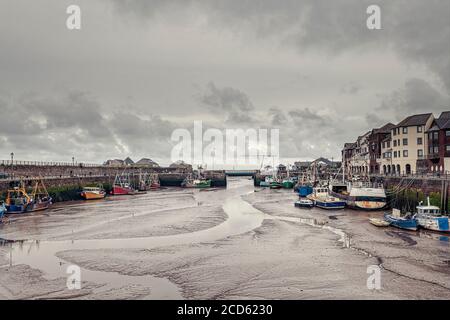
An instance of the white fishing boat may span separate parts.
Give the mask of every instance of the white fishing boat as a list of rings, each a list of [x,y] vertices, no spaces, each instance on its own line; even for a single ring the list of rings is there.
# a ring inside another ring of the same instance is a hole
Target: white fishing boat
[[[329,210],[336,209],[344,209],[346,205],[345,201],[343,201],[329,194],[329,189],[326,187],[314,187],[313,190],[312,194],[308,195],[306,199],[313,201],[314,205],[320,208]]]
[[[420,227],[430,230],[442,232],[450,232],[449,224],[449,216],[443,215],[439,207],[430,205],[430,200],[428,197],[427,201],[427,205],[423,205],[421,202],[417,208],[417,213],[416,218]]]

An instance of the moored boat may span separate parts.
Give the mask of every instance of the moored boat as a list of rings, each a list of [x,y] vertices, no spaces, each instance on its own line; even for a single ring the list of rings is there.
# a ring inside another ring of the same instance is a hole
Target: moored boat
[[[402,216],[401,215],[400,210],[394,208],[392,214],[385,213],[385,221],[389,223],[390,223],[390,225],[398,228],[403,229],[415,231],[418,229],[418,223],[416,218],[415,215],[411,215],[411,213],[407,213],[406,215]]]
[[[8,214],[18,214],[22,213],[40,211],[48,209],[52,203],[52,199],[49,195],[42,180],[36,182],[34,187],[30,193],[28,193],[25,186],[23,182],[20,183],[20,186],[14,188],[7,191],[7,195],[5,203],[6,209]]]
[[[182,186],[188,188],[202,188],[200,189],[206,188],[210,188],[211,186],[211,180],[207,179],[194,179],[186,178],[184,182],[183,180]]]
[[[274,181],[270,183],[270,189],[279,189],[283,188],[283,184],[281,182],[277,181]]]
[[[304,208],[310,208],[314,207],[314,202],[312,200],[306,199],[299,199],[299,200],[295,202],[295,207]]]
[[[294,186],[294,181],[291,179],[284,179],[282,183],[283,188],[288,189],[292,189]]]
[[[430,201],[428,197],[427,201],[427,205],[422,205],[421,202],[417,208],[417,221],[420,227],[430,230],[434,231],[445,232],[450,232],[449,221],[449,217],[442,214],[442,213],[439,207],[430,205]]]
[[[338,184],[333,184],[330,189],[330,194],[346,202],[347,206],[354,209],[373,211],[374,210],[381,210],[386,206],[387,200],[384,187],[380,184],[376,184],[365,182],[349,182],[346,184],[342,183]]]
[[[129,177],[123,174],[121,175],[117,174],[112,188],[111,195],[134,195],[138,192],[131,185],[129,181]]]
[[[370,218],[369,221],[372,225],[379,227],[387,227],[391,224],[388,221],[376,218]]]
[[[0,222],[1,224],[4,216],[7,212],[6,206],[5,206],[4,202],[0,202]]]
[[[329,189],[325,187],[315,187],[310,195],[307,196],[308,199],[313,201],[315,205],[316,206],[320,208],[330,210],[334,209],[336,210],[340,209],[344,209],[346,205],[345,201],[343,201],[335,197],[329,195]]]
[[[269,188],[271,183],[273,182],[273,178],[271,177],[265,177],[265,180],[264,181],[260,181],[260,187],[262,187]]]
[[[105,198],[106,194],[102,187],[85,187],[81,193],[81,196],[86,200],[94,200],[101,199]]]
[[[313,188],[309,185],[302,185],[298,187],[298,193],[300,197],[306,197],[311,194],[312,194],[313,190]]]

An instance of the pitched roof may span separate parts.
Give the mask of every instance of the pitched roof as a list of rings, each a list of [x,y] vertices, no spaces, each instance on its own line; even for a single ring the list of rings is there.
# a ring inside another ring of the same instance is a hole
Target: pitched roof
[[[435,123],[433,127],[428,130],[431,131],[442,129],[450,129],[450,112],[443,112],[438,119],[435,120]]]
[[[374,129],[374,133],[390,133],[390,132],[395,126],[395,125],[391,123],[388,123],[383,126],[377,129]]]
[[[398,124],[397,125],[396,127],[403,127],[414,126],[425,125],[428,120],[432,115],[432,113],[426,113],[424,114],[419,114],[410,116],[406,118]]]
[[[136,163],[138,165],[145,165],[158,166],[158,164],[152,160],[147,158],[143,158]]]

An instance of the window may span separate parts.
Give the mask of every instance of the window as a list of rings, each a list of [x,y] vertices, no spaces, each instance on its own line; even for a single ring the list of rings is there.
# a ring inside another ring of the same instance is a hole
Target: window
[[[397,158],[397,151],[394,151],[394,158]]]
[[[394,140],[393,145],[395,148],[397,145],[397,140]]]
[[[408,144],[408,139],[406,138],[404,139],[403,140],[403,146],[407,146]]]
[[[408,157],[408,150],[404,150],[403,153],[403,157],[406,157],[404,158]]]
[[[417,133],[422,133],[423,128],[421,127],[423,126],[417,126]]]
[[[446,136],[446,137],[450,137],[450,130],[448,130],[445,132]]]
[[[388,141],[387,144],[387,148],[390,148],[390,141]]]
[[[395,137],[396,134],[396,130],[398,129],[394,128],[393,130],[393,134]]]
[[[438,140],[438,132],[436,131],[437,132],[433,132],[433,138],[434,140]]]
[[[417,145],[422,145],[423,143],[423,139],[421,138],[417,138]]]
[[[438,154],[439,152],[439,148],[438,147],[434,147],[434,153]]]
[[[450,152],[450,145],[446,145],[446,152]]]
[[[429,148],[429,154],[433,154],[433,148],[431,145]]]
[[[423,150],[422,149],[418,149],[417,152],[418,159],[419,158],[423,158]]]
[[[407,134],[408,132],[408,127],[404,127],[402,128],[403,134]]]

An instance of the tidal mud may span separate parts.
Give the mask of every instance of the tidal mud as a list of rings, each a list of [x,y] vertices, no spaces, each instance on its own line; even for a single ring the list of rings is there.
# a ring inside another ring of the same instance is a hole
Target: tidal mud
[[[229,179],[229,188],[209,191],[172,189],[135,197],[122,198],[96,203],[74,203],[69,206],[53,209],[47,215],[18,218],[9,225],[0,227],[1,237],[9,239],[29,239],[23,242],[7,243],[0,249],[0,298],[6,299],[292,299],[450,299],[449,243],[440,235],[421,233],[411,233],[391,228],[377,229],[367,222],[368,217],[382,214],[348,210],[329,212],[318,209],[304,210],[293,207],[296,196],[292,191],[282,190],[254,189],[249,179]],[[65,268],[72,263],[81,267],[83,286],[79,292],[67,291],[65,287]],[[367,267],[375,265],[381,268],[381,290],[368,290],[367,285]],[[28,227],[26,220],[33,221],[32,227]],[[30,287],[30,281],[38,285]]]

